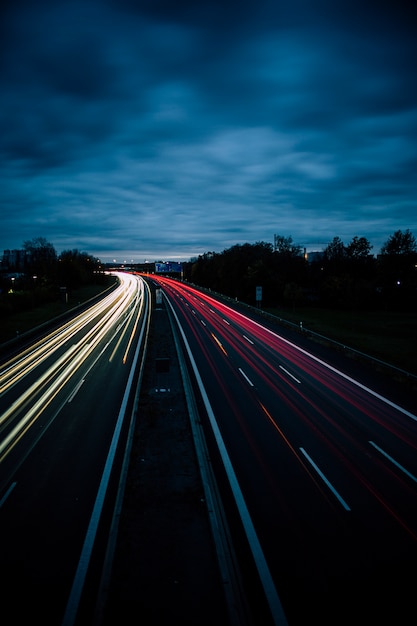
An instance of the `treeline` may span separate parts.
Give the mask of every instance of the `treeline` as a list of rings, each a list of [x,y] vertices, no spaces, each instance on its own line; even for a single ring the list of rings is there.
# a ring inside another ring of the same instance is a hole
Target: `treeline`
[[[2,259],[0,279],[0,316],[4,316],[65,297],[74,290],[85,285],[101,283],[105,281],[105,276],[102,270],[100,260],[85,252],[81,252],[76,249],[63,251],[59,256],[53,245],[44,238],[41,237],[25,241],[21,250],[17,251],[5,251]]]
[[[238,244],[220,253],[208,252],[193,260],[188,268],[187,277],[193,283],[213,290],[252,305],[256,305],[256,287],[262,287],[262,307],[290,307],[312,305],[330,308],[361,309],[408,309],[417,305],[417,246],[415,236],[408,230],[402,231],[398,230],[387,240],[376,257],[371,254],[372,246],[365,237],[354,237],[347,245],[337,236],[321,252],[308,256],[300,246],[294,244],[292,237],[275,236],[275,245],[263,242]]]

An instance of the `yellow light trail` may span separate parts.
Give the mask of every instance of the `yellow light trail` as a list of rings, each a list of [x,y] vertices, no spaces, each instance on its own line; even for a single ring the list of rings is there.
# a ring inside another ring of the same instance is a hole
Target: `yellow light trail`
[[[220,348],[226,356],[228,356],[226,351],[222,344],[219,340],[214,334],[215,333],[211,333],[212,336],[215,341]]]

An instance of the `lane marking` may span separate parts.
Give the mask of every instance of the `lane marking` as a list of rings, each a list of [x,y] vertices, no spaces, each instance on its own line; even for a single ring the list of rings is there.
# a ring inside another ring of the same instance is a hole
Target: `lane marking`
[[[295,349],[334,373],[381,401],[415,421],[417,421],[417,415],[414,414],[363,384],[322,360],[316,356],[275,332],[269,328],[241,313],[226,305],[222,305],[228,308],[237,316],[249,321],[259,328]]]
[[[245,335],[243,335],[243,338],[248,342],[253,345],[254,345],[254,342],[249,338]]]
[[[17,482],[16,482],[11,483],[11,484],[6,492],[0,501],[0,508],[1,508],[11,493],[15,486],[16,486]]]
[[[285,368],[281,365],[280,364],[280,369],[282,370],[296,382],[299,384],[301,384],[301,381],[298,379]]]
[[[142,325],[125,389],[122,401],[113,434],[90,519],[70,592],[61,626],[73,626],[75,622],[88,570],[102,512],[119,441],[131,391],[134,381],[135,372],[139,358],[146,325]],[[149,304],[147,300],[144,315],[146,319]]]
[[[235,501],[261,582],[271,613],[275,626],[289,626],[270,571],[242,492],[235,472],[229,456],[205,388],[184,331],[171,302],[167,297],[168,303],[176,321],[177,326],[180,332],[198,384],[213,432]]]
[[[254,387],[254,384],[252,382],[241,368],[239,368],[239,370],[242,375],[246,380],[249,384],[250,386]]]
[[[300,447],[299,449],[325,483],[339,501],[345,509],[346,511],[350,511],[351,509],[345,501],[340,495],[330,482],[304,449],[304,448]]]
[[[412,474],[392,457],[372,441],[369,441],[370,446],[371,445],[384,456],[393,464],[403,472],[410,478],[415,482],[417,482],[417,478]]]
[[[81,379],[73,391],[68,399],[68,403],[71,403],[73,399],[78,392],[81,387],[85,381],[85,378],[84,378],[82,379]]]

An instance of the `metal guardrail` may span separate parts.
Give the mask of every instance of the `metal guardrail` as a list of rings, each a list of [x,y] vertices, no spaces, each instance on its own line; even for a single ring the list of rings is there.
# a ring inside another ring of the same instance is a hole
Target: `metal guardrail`
[[[237,300],[206,288],[203,288],[198,285],[193,286],[232,304],[239,304],[239,306],[247,309],[257,314],[270,319],[271,321],[280,323],[292,328],[304,335],[328,344],[343,351],[380,367],[387,371],[393,372],[416,385],[417,382],[417,375],[416,375],[390,363],[384,361],[374,356],[367,354],[338,341],[316,332],[305,327],[302,322],[296,323],[270,313],[262,309]]]
[[[348,345],[311,330],[305,327],[302,322],[298,324],[273,315],[265,311],[264,314],[272,319],[293,327],[303,334],[319,340],[351,354],[380,366],[385,369],[389,370],[409,379],[417,382],[417,375],[414,374],[385,361],[356,349]]]

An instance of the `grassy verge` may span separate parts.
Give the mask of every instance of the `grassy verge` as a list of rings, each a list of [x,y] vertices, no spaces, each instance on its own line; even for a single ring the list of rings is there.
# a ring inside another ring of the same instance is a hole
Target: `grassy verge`
[[[345,311],[330,311],[325,309],[305,308],[297,308],[293,310],[268,309],[268,312],[280,318],[298,325],[302,322],[304,328],[332,339],[347,346],[402,369],[413,374],[417,375],[417,316],[415,312],[401,313],[390,311],[351,312]]]
[[[31,309],[13,314],[2,319],[0,327],[0,343],[4,343],[14,338],[19,334],[22,334],[66,312],[80,304],[96,296],[105,290],[110,286],[111,282],[104,284],[88,285],[72,291],[68,296],[68,302],[64,304],[62,301],[49,302]]]

